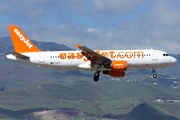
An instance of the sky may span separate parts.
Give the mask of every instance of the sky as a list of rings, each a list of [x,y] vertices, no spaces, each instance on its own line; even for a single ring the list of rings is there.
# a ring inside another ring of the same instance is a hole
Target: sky
[[[38,41],[55,42],[59,44],[63,44],[71,48],[75,48],[75,44],[78,43],[86,46],[92,49],[109,49],[113,50],[128,49],[158,49],[163,50],[169,53],[178,54],[180,53],[180,0],[0,0],[0,37],[10,36],[8,29],[8,25],[18,25],[26,34],[29,38]]]

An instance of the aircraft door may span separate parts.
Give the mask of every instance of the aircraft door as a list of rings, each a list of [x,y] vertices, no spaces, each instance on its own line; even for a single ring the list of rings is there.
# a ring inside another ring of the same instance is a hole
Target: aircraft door
[[[156,50],[152,50],[152,59],[153,61],[157,61],[158,60],[157,51]]]
[[[43,52],[41,53],[39,53],[39,63],[44,64],[45,62],[45,57]]]

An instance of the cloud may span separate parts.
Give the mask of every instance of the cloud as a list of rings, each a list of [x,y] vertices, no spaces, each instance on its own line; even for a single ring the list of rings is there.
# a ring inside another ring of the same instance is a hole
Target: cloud
[[[15,1],[11,0],[7,0],[0,4],[0,23],[1,29],[0,36],[9,35],[7,28],[8,24],[15,24],[19,25],[26,34],[32,39],[43,41],[51,41],[59,43],[64,44],[72,48],[74,48],[75,43],[79,43],[93,49],[131,49],[148,48],[161,49],[171,53],[179,53],[180,49],[179,45],[180,25],[180,9],[179,7],[180,3],[175,0],[154,0],[150,1],[146,0],[96,0],[90,1],[78,0],[55,0],[51,1],[47,0],[37,0],[27,1],[19,0]]]
[[[30,29],[32,30],[28,32],[32,34],[29,34],[29,35],[31,39],[39,40],[44,41],[51,41],[67,45],[68,46],[74,48],[75,44],[78,43],[85,45],[92,43],[91,48],[95,41],[98,36],[99,34],[100,36],[100,30],[98,33],[98,30],[91,28],[89,28],[85,29],[80,27],[73,24],[65,24],[63,25],[58,25],[60,26],[54,25],[38,26],[34,29]]]
[[[157,23],[154,25],[157,25],[161,27],[165,26],[166,27],[173,27],[177,25],[177,24],[180,25],[180,21],[179,23],[180,17],[179,15],[180,11],[179,6],[176,6],[176,4],[174,2],[167,0],[164,1],[160,0],[156,2],[155,2],[153,6],[153,8],[150,14],[150,20],[151,18],[152,22]]]
[[[46,5],[50,3],[46,1],[48,0],[40,0],[34,1],[36,0],[29,1],[17,0],[15,1],[11,0],[7,0],[6,3],[3,4],[4,7],[0,9],[0,13],[3,14],[5,14],[6,18],[3,18],[9,21],[9,19],[7,18],[13,19],[14,22],[19,23],[24,22],[22,23],[34,22],[40,20],[45,17],[45,14],[46,16],[48,12],[48,8],[47,10],[45,6]]]
[[[151,40],[157,48],[159,48],[173,52],[179,53],[180,49],[178,46],[180,43],[179,39],[180,37],[180,15],[179,17],[180,11],[179,6],[173,0],[171,1],[167,0],[161,1],[163,0],[158,0],[153,4],[152,9],[147,18],[148,18],[148,20],[149,26],[150,26],[148,31],[147,34]]]
[[[93,4],[95,12],[102,14],[105,14],[107,15],[114,14],[112,15],[117,14],[126,13],[131,11],[137,7],[137,5],[143,0],[93,0]]]

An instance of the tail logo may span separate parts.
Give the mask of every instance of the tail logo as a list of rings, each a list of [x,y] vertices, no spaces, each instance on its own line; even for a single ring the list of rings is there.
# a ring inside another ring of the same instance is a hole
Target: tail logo
[[[19,30],[15,28],[14,31],[18,36],[22,42],[24,42],[29,49],[30,49],[34,46],[29,42],[29,39],[27,39],[18,31]]]

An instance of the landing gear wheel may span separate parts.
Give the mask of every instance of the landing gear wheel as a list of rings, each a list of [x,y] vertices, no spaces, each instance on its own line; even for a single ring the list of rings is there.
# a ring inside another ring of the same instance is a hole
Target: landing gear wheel
[[[92,79],[96,82],[99,80],[100,72],[98,71],[94,73],[94,79]]]
[[[94,75],[94,77],[99,77],[100,75],[100,73],[99,72],[95,72]]]
[[[157,74],[153,74],[153,78],[157,78]]]
[[[157,74],[155,74],[156,72],[155,68],[152,68],[153,78],[157,78]]]
[[[95,76],[94,77],[94,81],[97,82],[99,81],[99,77]]]

